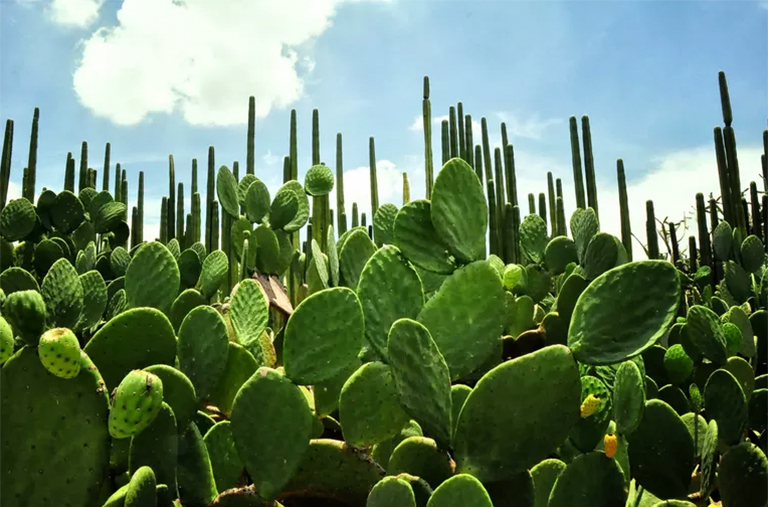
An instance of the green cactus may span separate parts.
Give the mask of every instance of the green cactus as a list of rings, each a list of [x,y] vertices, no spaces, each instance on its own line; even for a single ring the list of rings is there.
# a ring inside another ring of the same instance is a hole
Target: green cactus
[[[109,417],[109,432],[112,437],[118,439],[131,437],[140,433],[152,423],[159,413],[163,398],[163,388],[162,381],[156,376],[143,370],[133,370],[122,380],[113,394],[111,402],[112,407]]]
[[[48,371],[59,378],[70,379],[77,377],[80,371],[80,346],[77,338],[71,330],[64,328],[56,328],[48,331],[41,336],[38,346],[38,354],[43,365]]]

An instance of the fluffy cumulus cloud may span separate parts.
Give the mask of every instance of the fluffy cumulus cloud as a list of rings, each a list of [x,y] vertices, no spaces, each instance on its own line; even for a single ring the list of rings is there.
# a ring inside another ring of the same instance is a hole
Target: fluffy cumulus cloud
[[[81,28],[85,28],[89,26],[97,20],[98,16],[103,0],[53,0],[48,7],[48,13],[51,19],[57,24],[69,27]]]
[[[152,114],[180,111],[189,123],[197,125],[228,125],[245,123],[243,108],[250,94],[256,97],[256,117],[265,117],[272,108],[287,106],[300,98],[304,90],[303,76],[313,70],[314,64],[308,56],[299,52],[331,26],[334,15],[340,5],[361,0],[282,0],[278,2],[243,0],[212,2],[208,0],[123,0],[115,26],[100,27],[82,43],[82,55],[74,75],[74,88],[81,102],[96,114],[123,125],[136,124]],[[75,0],[75,3],[92,3],[98,0]],[[56,0],[66,4],[72,0]]]

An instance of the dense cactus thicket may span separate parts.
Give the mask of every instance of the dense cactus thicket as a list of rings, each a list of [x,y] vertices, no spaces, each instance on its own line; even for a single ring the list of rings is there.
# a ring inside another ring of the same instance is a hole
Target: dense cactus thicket
[[[367,218],[353,202],[347,217],[343,183],[342,136],[336,138],[335,171],[322,162],[318,111],[312,117],[311,166],[298,181],[297,116],[292,112],[283,186],[272,195],[254,169],[254,100],[250,100],[245,171],[216,163],[214,147],[208,149],[203,204],[194,159],[190,184],[191,210],[184,209],[185,183],[170,156],[168,193],[162,200],[159,238],[144,236],[144,173],[130,176],[117,163],[112,181],[109,143],[101,171],[88,167],[88,144],[82,143],[76,191],[74,156],[67,156],[63,190],[36,189],[38,113],[35,109],[27,168],[11,168],[14,121],[7,121],[0,170],[0,382],[0,504],[4,507],[400,506],[405,507],[622,507],[681,506],[764,507],[768,502],[768,262],[767,129],[763,134],[762,185],[742,183],[725,75],[719,74],[724,126],[713,129],[721,195],[695,196],[697,234],[686,239],[674,223],[658,221],[648,200],[646,242],[633,244],[624,162],[617,160],[621,238],[601,230],[594,158],[588,117],[569,119],[577,209],[564,210],[561,175],[541,174],[543,193],[518,196],[513,141],[501,124],[502,146],[492,148],[485,118],[478,133],[460,102],[441,125],[442,165],[434,170],[428,79],[423,94],[426,196],[412,200],[408,178],[404,173],[402,206],[379,202],[374,138],[369,141],[372,210]],[[23,177],[21,197],[7,202],[11,174]],[[131,189],[139,194],[136,207],[127,208]],[[641,245],[649,260],[632,260]],[[336,187],[334,211],[329,194]]]

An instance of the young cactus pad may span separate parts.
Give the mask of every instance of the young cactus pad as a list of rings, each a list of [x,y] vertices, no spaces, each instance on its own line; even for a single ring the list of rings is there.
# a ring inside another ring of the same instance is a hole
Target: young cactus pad
[[[140,370],[133,370],[122,380],[113,395],[112,406],[109,417],[109,432],[112,437],[117,439],[131,437],[141,432],[151,424],[159,413],[163,398],[163,387],[162,382],[156,375]]]
[[[50,372],[60,378],[69,379],[76,377],[79,373],[80,369],[80,347],[77,338],[71,330],[64,328],[56,328],[50,330],[43,334],[38,345],[38,353],[43,366]]]

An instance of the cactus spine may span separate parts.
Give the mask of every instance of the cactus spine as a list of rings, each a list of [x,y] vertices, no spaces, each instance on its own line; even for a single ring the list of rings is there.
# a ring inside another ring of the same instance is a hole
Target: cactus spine
[[[574,180],[576,196],[576,207],[584,209],[586,208],[586,204],[584,192],[584,184],[582,172],[580,149],[579,145],[577,120],[575,116],[570,116],[569,121],[572,156],[572,160]]]
[[[431,199],[431,195],[434,178],[433,173],[432,135],[431,134],[431,111],[429,77],[425,76],[423,82],[423,101],[422,114],[424,135],[425,155],[426,199]]]
[[[347,229],[344,198],[344,181],[343,162],[342,139],[342,134],[337,132],[336,141],[336,198],[337,220],[337,227],[339,235],[343,234]]]
[[[621,224],[621,235],[622,243],[626,251],[629,261],[632,261],[632,241],[631,224],[629,210],[626,180],[623,159],[617,159],[617,174],[619,190],[619,197]]]

